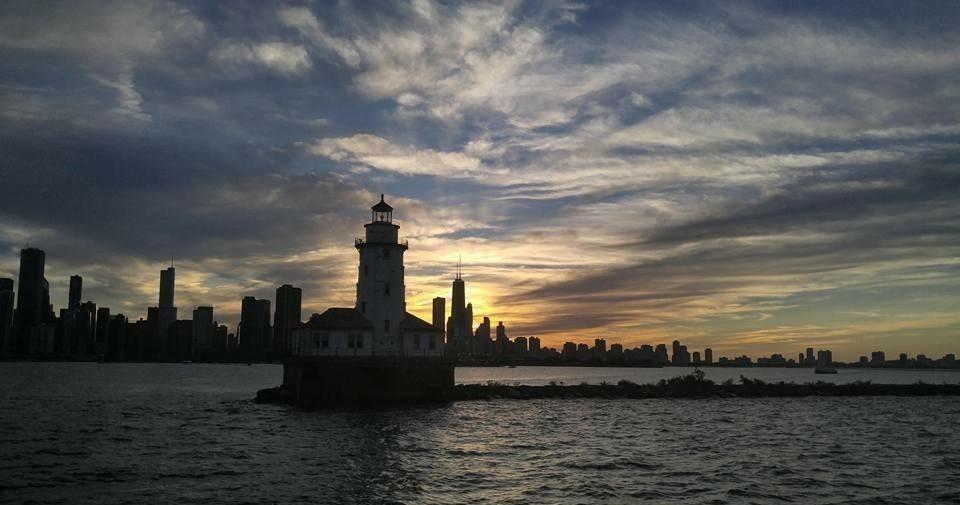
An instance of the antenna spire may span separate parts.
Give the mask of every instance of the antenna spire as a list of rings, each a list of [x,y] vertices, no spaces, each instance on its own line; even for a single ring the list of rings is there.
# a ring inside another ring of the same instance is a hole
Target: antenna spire
[[[457,279],[461,279],[462,259],[462,255],[458,255],[458,262],[457,275]]]

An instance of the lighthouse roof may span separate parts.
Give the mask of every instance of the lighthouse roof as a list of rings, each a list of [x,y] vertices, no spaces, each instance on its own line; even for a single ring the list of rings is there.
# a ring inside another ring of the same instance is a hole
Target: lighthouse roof
[[[372,209],[375,212],[392,212],[392,207],[385,202],[383,193],[381,196],[380,202],[373,206]]]
[[[312,329],[373,329],[372,324],[354,308],[330,308],[321,314],[315,314],[307,321],[306,326]]]

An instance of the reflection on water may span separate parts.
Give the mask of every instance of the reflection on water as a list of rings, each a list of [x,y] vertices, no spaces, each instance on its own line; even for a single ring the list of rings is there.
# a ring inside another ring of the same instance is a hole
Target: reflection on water
[[[960,500],[954,477],[960,472],[960,440],[954,426],[960,415],[960,398],[810,398],[794,399],[485,401],[385,409],[331,409],[313,412],[249,402],[253,391],[277,382],[278,367],[198,365],[0,364],[0,501],[55,503],[600,503],[621,502],[732,503],[817,502],[842,503],[904,503]]]

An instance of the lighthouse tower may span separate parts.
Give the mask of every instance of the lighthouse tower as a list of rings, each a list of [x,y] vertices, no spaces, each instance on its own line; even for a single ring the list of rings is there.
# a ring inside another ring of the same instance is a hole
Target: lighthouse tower
[[[359,253],[359,265],[357,287],[356,310],[373,325],[373,352],[379,354],[395,354],[402,350],[401,325],[406,316],[403,254],[408,248],[407,242],[398,240],[399,225],[392,223],[392,207],[385,202],[382,193],[380,201],[371,208],[371,222],[364,225],[365,229],[365,238],[356,238],[355,245]]]

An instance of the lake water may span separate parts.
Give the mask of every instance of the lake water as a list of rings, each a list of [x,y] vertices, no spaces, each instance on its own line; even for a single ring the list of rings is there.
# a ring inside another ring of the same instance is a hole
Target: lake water
[[[0,363],[0,503],[641,503],[960,503],[960,397],[907,398],[885,397],[836,398],[668,400],[510,400],[459,402],[446,405],[375,409],[339,408],[308,412],[291,407],[251,403],[255,390],[277,384],[281,369],[274,365],[235,366],[225,365]],[[644,383],[675,374],[676,369],[521,368],[458,369],[458,382],[615,381],[624,378]],[[959,382],[960,373],[857,370],[873,382]],[[803,370],[707,370],[714,379],[747,375],[773,381],[782,373],[824,378]],[[845,369],[834,378],[847,381]]]

